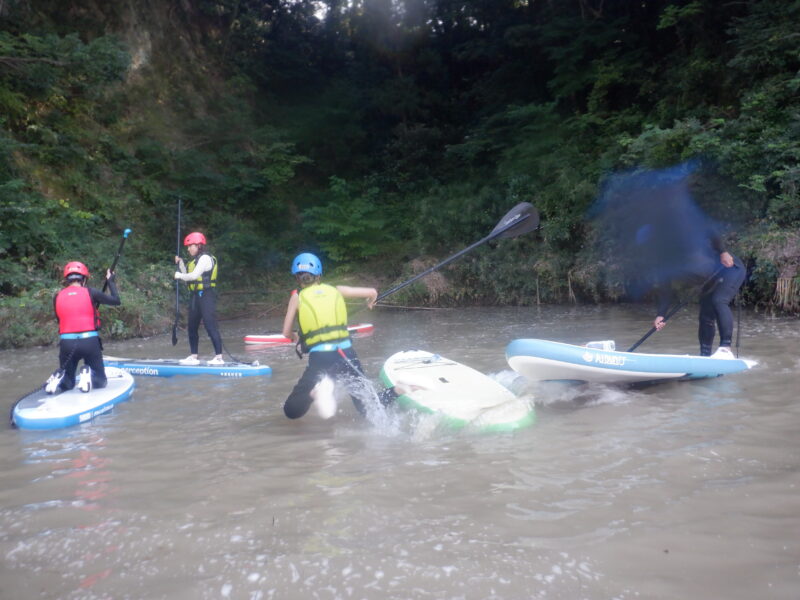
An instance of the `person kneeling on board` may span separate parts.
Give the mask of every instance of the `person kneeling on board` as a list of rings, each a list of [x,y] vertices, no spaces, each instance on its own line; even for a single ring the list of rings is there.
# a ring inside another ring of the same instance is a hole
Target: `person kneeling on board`
[[[284,404],[284,412],[289,419],[296,419],[305,415],[314,401],[322,418],[331,418],[336,413],[336,402],[333,390],[336,381],[342,381],[349,387],[353,402],[360,413],[365,414],[363,403],[353,394],[352,384],[363,377],[363,371],[347,330],[347,313],[344,298],[366,298],[368,308],[373,308],[377,298],[377,290],[368,287],[333,286],[319,282],[322,272],[321,262],[314,254],[302,253],[293,259],[291,271],[295,276],[300,289],[293,291],[288,304],[282,331],[283,336],[296,340],[300,348],[298,355],[307,352],[309,356],[308,365]],[[292,331],[296,317],[299,325],[299,335]]]
[[[199,331],[200,322],[202,321],[214,347],[215,355],[207,364],[224,364],[222,353],[222,343],[216,319],[216,286],[218,266],[216,258],[206,251],[206,238],[201,232],[192,232],[185,237],[184,245],[192,258],[186,266],[180,256],[174,256],[179,269],[174,275],[174,279],[186,281],[191,294],[187,330],[191,354],[179,363],[189,365],[198,365]]]
[[[110,295],[86,285],[90,275],[87,267],[81,262],[73,261],[64,266],[63,274],[66,286],[54,296],[54,309],[59,325],[60,340],[59,345],[59,360],[60,368],[53,373],[45,384],[45,391],[50,394],[73,389],[76,385],[75,374],[78,363],[82,358],[85,364],[81,369],[77,385],[82,392],[88,392],[93,388],[104,388],[107,384],[102,354],[102,342],[99,336],[100,321],[97,309],[98,304],[114,306],[121,304],[115,282],[115,275],[109,270],[105,273]]]

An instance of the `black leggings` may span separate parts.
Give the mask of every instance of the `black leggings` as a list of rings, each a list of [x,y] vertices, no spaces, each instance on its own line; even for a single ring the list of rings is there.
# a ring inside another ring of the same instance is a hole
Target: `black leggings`
[[[193,293],[191,297],[187,327],[187,331],[189,340],[191,354],[198,354],[199,342],[199,327],[201,319],[214,347],[215,354],[218,355],[222,354],[222,343],[220,334],[217,325],[215,310],[216,304],[216,296],[214,290],[212,289]]]
[[[701,356],[710,356],[711,354],[717,328],[719,329],[721,346],[731,346],[734,320],[730,305],[744,281],[746,273],[743,263],[736,257],[734,267],[723,269],[719,283],[715,286],[711,292],[701,297],[700,306],[698,335]]]
[[[98,336],[86,338],[76,339],[61,339],[59,345],[59,364],[64,371],[64,375],[59,386],[64,391],[73,389],[76,382],[75,375],[78,363],[82,358],[92,371],[92,388],[106,388],[107,382],[103,361],[101,340]]]
[[[357,373],[363,373],[360,362],[353,348],[342,349],[347,359],[346,361],[337,351],[327,351],[309,352],[308,357],[308,365],[284,404],[284,411],[286,416],[291,419],[296,419],[305,415],[313,401],[310,393],[323,376],[327,374],[337,381],[343,382],[348,387],[354,405],[361,414],[365,414],[364,404],[353,394],[353,385],[362,377]]]

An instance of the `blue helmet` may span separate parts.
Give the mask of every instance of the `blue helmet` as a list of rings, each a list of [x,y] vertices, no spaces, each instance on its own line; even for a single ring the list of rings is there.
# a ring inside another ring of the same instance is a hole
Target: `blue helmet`
[[[297,274],[302,272],[306,272],[316,276],[322,276],[322,267],[321,262],[318,257],[310,253],[301,253],[292,260],[292,274]]]

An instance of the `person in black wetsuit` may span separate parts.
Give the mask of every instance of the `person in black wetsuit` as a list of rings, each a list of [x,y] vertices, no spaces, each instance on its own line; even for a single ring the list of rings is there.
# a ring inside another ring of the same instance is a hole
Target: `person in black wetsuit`
[[[700,301],[698,336],[701,356],[712,356],[713,345],[718,327],[720,338],[719,347],[713,355],[716,358],[734,358],[731,348],[734,320],[730,305],[745,280],[746,270],[741,260],[727,251],[718,235],[714,232],[710,232],[708,238],[708,246],[693,256],[680,280],[689,284],[702,285]],[[657,317],[652,324],[659,332],[666,324],[664,317],[674,297],[672,284],[676,279],[659,286]]]
[[[110,295],[86,285],[90,275],[86,265],[77,261],[72,261],[65,266],[63,274],[67,285],[55,295],[53,302],[55,315],[59,323],[59,358],[60,368],[52,374],[45,385],[45,390],[51,394],[72,389],[76,386],[75,372],[79,361],[84,359],[84,365],[81,369],[78,385],[82,392],[88,392],[93,388],[104,388],[107,384],[102,354],[102,344],[99,334],[100,322],[96,307],[100,304],[116,306],[121,304],[114,279],[114,274],[109,270],[106,275]]]

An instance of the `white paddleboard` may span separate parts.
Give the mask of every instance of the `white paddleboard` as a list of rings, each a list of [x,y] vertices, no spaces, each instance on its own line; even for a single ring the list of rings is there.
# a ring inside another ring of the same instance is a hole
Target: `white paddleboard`
[[[423,412],[440,414],[453,427],[471,426],[484,430],[512,430],[531,425],[535,420],[535,413],[531,403],[514,395],[511,391],[493,379],[465,365],[433,353],[419,350],[397,352],[386,360],[380,374],[385,387],[393,387],[398,396],[398,403],[402,406]]]

